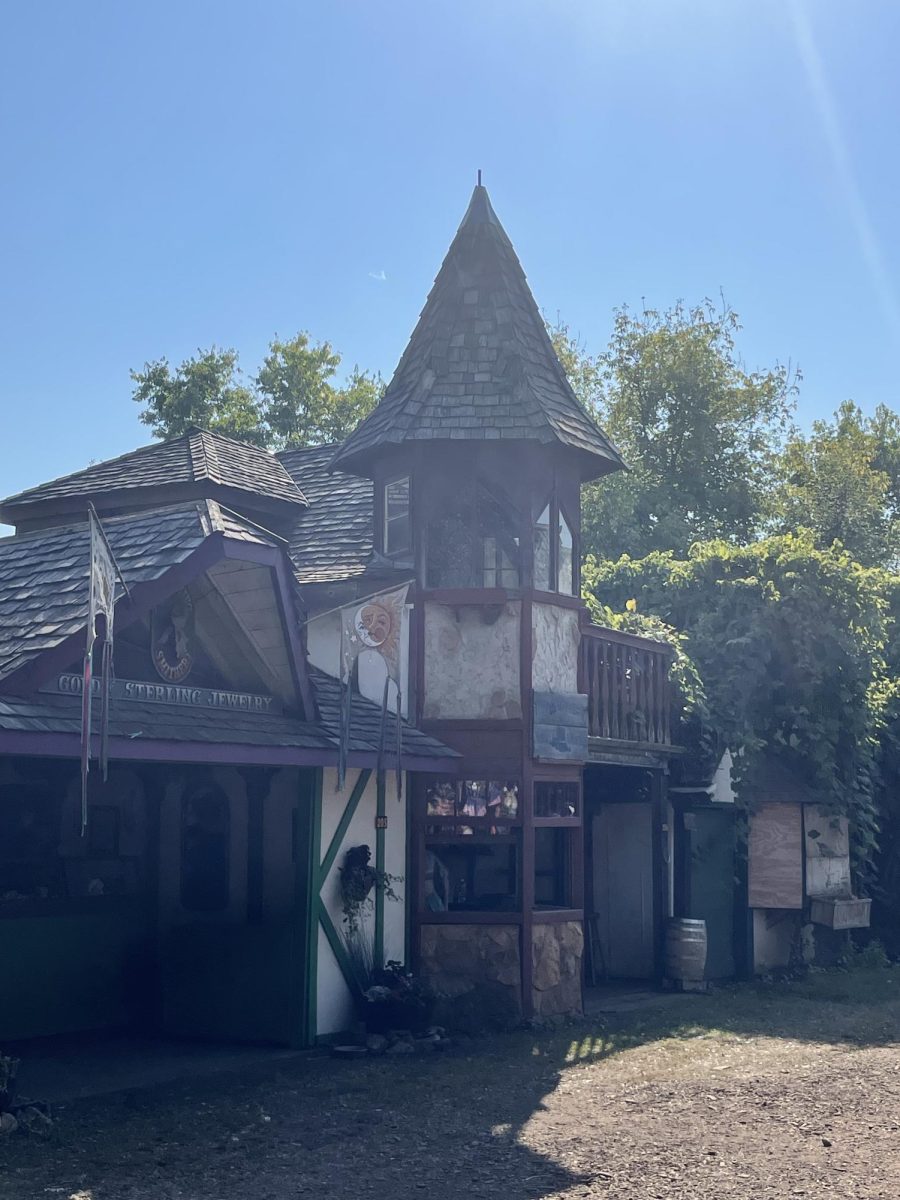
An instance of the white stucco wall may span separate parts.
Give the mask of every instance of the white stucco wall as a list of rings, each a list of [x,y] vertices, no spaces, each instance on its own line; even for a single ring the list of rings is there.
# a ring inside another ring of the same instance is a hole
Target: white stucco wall
[[[578,690],[578,655],[580,638],[578,613],[572,609],[556,605],[540,603],[533,606],[533,651],[532,676],[534,690],[575,694]]]
[[[781,968],[786,968],[790,962],[792,945],[801,923],[801,913],[791,910],[755,909],[753,913],[753,950],[754,972],[758,974]]]
[[[322,928],[318,932],[317,997],[317,1033],[323,1035],[340,1032],[351,1028],[355,1020],[351,995]],[[375,777],[373,773],[343,839],[333,865],[324,883],[321,894],[324,905],[337,930],[341,931],[342,913],[339,874],[347,849],[363,844],[370,846],[373,866],[375,861],[377,795]],[[385,869],[390,875],[406,877],[406,798],[398,802],[396,796],[396,781],[393,772],[386,775],[386,812],[388,819],[385,850]],[[342,794],[336,791],[337,772],[327,768],[323,773],[320,861],[324,860],[358,777],[358,771],[350,770]],[[393,886],[400,901],[385,900],[385,958],[403,961],[405,956],[405,892],[406,878]],[[366,917],[367,928],[374,933],[374,908]]]
[[[433,719],[507,719],[521,717],[520,670],[520,634],[521,604],[508,602],[497,611],[498,607],[427,605],[425,616],[425,687],[424,716]]]

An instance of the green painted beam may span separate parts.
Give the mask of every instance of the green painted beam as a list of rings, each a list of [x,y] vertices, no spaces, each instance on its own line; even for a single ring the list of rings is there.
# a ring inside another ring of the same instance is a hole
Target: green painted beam
[[[364,769],[360,772],[331,841],[327,852],[318,872],[318,891],[320,892],[335,861],[346,833],[359,805],[361,799],[372,773],[370,769]]]
[[[328,941],[343,976],[348,987],[355,999],[359,996],[360,992],[359,984],[354,974],[352,966],[344,944],[329,915],[324,905],[319,900],[318,909],[319,921]]]
[[[380,879],[385,871],[386,853],[386,831],[384,827],[386,816],[386,802],[385,798],[386,788],[385,773],[382,769],[377,775],[376,788],[376,868]],[[383,887],[376,883],[375,897],[374,963],[377,968],[384,968],[384,938],[385,896]]]
[[[321,905],[320,897],[319,866],[321,855],[321,834],[323,769],[317,768],[311,794],[311,808],[306,866],[307,874],[306,905],[303,915],[307,928],[305,974],[307,988],[305,1010],[305,1045],[314,1045],[318,1034],[317,987],[319,910]]]

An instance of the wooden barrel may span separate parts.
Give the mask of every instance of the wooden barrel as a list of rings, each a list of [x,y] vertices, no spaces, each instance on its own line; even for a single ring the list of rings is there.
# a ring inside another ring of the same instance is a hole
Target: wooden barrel
[[[700,982],[704,979],[707,951],[707,936],[706,921],[700,920],[675,918],[667,923],[665,957],[667,978],[678,981]]]

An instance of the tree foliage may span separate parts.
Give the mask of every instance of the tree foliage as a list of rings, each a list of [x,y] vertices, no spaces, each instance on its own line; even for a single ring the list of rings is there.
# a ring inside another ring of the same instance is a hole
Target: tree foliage
[[[718,309],[710,301],[689,308],[680,303],[665,311],[647,309],[637,315],[624,306],[616,312],[612,337],[606,350],[592,359],[561,324],[550,332],[578,398],[597,418],[618,447],[630,469],[586,489],[583,508],[583,536],[586,549],[609,559],[624,553],[638,556],[667,548],[684,555],[694,542],[716,537],[741,542],[756,537],[768,515],[772,469],[789,429],[799,374],[782,364],[763,371],[747,371],[737,353],[735,338],[740,326],[737,314],[725,304]]]
[[[859,564],[840,546],[818,549],[811,534],[774,536],[740,548],[720,540],[694,545],[686,557],[659,551],[639,560],[624,557],[616,562],[587,560],[584,583],[593,598],[620,613],[632,599],[639,613],[651,615],[687,636],[684,645],[702,679],[709,722],[738,757],[742,780],[751,782],[765,754],[773,752],[794,765],[836,811],[846,812],[854,822],[858,862],[870,862],[877,831],[876,809],[885,802],[884,779],[879,762],[897,691],[891,657],[896,654],[895,576]]]
[[[838,540],[862,564],[900,567],[900,417],[885,406],[879,406],[872,418],[866,418],[857,405],[847,400],[834,415],[833,421],[815,421],[809,435],[795,434],[786,447],[780,466],[777,519],[782,528],[810,527],[819,546],[827,546]]]
[[[139,419],[151,428],[154,436],[161,438],[178,436],[194,425],[261,446],[267,443],[267,435],[262,420],[258,399],[252,388],[243,382],[235,350],[212,347],[185,360],[173,371],[165,358],[145,364],[142,372],[132,371],[133,399],[144,406]]]
[[[342,386],[335,382],[342,358],[328,342],[315,343],[302,331],[289,340],[274,339],[256,375],[248,380],[240,370],[236,351],[212,347],[184,361],[173,371],[166,358],[145,364],[143,371],[132,371],[133,399],[144,406],[139,419],[151,427],[155,436],[163,438],[181,435],[194,424],[272,450],[342,441],[376,404],[383,388],[379,377],[354,368]]]

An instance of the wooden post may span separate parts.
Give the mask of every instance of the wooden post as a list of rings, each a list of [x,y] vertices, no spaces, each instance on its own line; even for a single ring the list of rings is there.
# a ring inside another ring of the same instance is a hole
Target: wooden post
[[[385,870],[386,852],[386,809],[385,796],[386,790],[384,769],[377,772],[376,787],[376,827],[375,831],[376,851],[376,868],[380,879]],[[384,968],[384,922],[385,900],[384,889],[380,884],[376,884],[375,900],[374,962],[376,967]]]
[[[295,883],[291,982],[292,1046],[299,1047],[315,1044],[317,1030],[317,975],[319,908],[319,864],[321,847],[322,768],[299,770],[297,801],[293,826]]]

